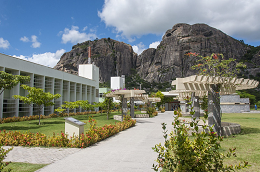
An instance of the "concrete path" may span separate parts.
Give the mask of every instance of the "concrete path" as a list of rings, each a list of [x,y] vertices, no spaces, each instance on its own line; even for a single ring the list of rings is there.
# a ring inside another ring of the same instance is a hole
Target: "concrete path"
[[[77,149],[65,148],[61,149],[49,148],[29,148],[17,147],[9,153],[6,160],[17,162],[15,158],[20,159],[27,159],[26,161],[33,163],[39,163],[37,159],[43,162],[51,163],[51,164],[39,170],[41,172],[72,172],[70,171],[80,172],[140,172],[154,171],[151,168],[157,157],[157,154],[152,149],[154,145],[164,141],[163,136],[161,123],[167,123],[167,129],[171,130],[172,126],[171,123],[173,120],[173,112],[167,111],[164,113],[159,113],[155,118],[137,118],[136,126],[121,132],[113,136],[90,147],[83,149]],[[32,153],[37,149],[36,153]],[[20,153],[14,153],[20,151]],[[23,160],[18,162],[24,162]]]
[[[7,162],[11,161],[12,162],[21,162],[25,163],[42,164],[49,164],[61,159],[62,159],[70,155],[82,150],[83,149],[77,148],[48,148],[34,147],[30,147],[14,146],[12,151],[10,151],[4,161]],[[11,148],[11,146],[3,146],[5,150],[6,149]]]

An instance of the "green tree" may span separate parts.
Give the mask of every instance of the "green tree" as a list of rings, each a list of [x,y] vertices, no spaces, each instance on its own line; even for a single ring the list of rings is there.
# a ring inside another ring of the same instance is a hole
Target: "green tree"
[[[4,91],[4,90],[13,88],[15,86],[20,82],[21,83],[29,82],[30,80],[30,76],[26,76],[16,75],[10,74],[3,71],[0,71],[0,96]]]
[[[94,107],[100,109],[101,114],[101,116],[103,112],[102,112],[104,108],[105,105],[104,102],[94,102]]]
[[[199,58],[196,65],[192,66],[192,69],[198,70],[200,75],[212,76],[231,77],[236,77],[238,72],[240,72],[241,68],[246,68],[246,65],[241,62],[236,62],[236,59],[230,58],[226,60],[223,55],[224,54],[216,54],[214,53],[209,56],[204,57],[198,54],[194,53],[189,53],[185,55],[191,56],[195,56]]]
[[[56,94],[54,95],[48,92],[47,93],[43,91],[43,89],[32,87],[25,85],[21,85],[22,88],[28,91],[28,94],[25,96],[16,95],[12,96],[16,99],[19,99],[25,103],[30,105],[34,104],[34,105],[38,106],[39,112],[39,126],[40,124],[40,113],[44,106],[53,106],[54,104],[53,100],[58,98],[62,96],[60,94]]]
[[[89,104],[88,100],[79,100],[75,102],[85,111],[89,110],[91,107],[90,108],[91,104]]]
[[[66,109],[63,109],[62,107],[60,107],[54,110],[54,111],[59,113],[60,116]]]
[[[105,95],[105,98],[103,102],[103,105],[102,105],[107,114],[107,120],[109,120],[109,116],[110,112],[114,107],[113,98],[111,97],[106,97]],[[104,94],[110,93],[108,92]]]
[[[154,95],[157,97],[161,98],[161,101],[156,103],[157,108],[159,109],[161,106],[161,105],[165,104],[165,98],[164,94],[160,91],[159,91]]]
[[[256,102],[256,96],[248,93],[246,91],[240,90],[242,91],[236,91],[237,94],[240,95],[240,98],[249,98],[250,102],[250,104],[255,104]]]
[[[67,109],[68,111],[68,117],[69,115],[69,110],[71,110],[79,107],[79,103],[77,102],[72,102],[64,101],[64,104],[61,105],[62,107]]]

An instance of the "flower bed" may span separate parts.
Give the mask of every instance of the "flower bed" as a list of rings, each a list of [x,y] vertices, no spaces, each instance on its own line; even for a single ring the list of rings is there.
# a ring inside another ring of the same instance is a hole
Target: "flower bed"
[[[13,132],[11,131],[7,132],[5,131],[1,132],[0,130],[0,143],[1,145],[10,146],[35,146],[58,147],[69,147],[84,148],[89,146],[97,142],[105,139],[121,131],[131,127],[135,125],[136,121],[132,119],[126,118],[123,122],[119,122],[114,125],[110,124],[111,125],[105,125],[102,127],[94,127],[84,134],[81,134],[80,137],[73,137],[69,139],[68,140],[67,135],[62,132],[61,133],[60,135],[54,133],[52,137],[49,137],[44,134],[40,133],[33,133],[27,132],[23,133],[15,131]]]

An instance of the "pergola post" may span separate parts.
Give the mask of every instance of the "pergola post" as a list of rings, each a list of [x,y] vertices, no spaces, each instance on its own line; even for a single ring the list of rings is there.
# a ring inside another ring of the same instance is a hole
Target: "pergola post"
[[[127,113],[127,98],[124,97],[124,95],[122,95],[122,120],[123,122],[123,118]]]
[[[219,93],[220,89],[220,84],[211,84],[210,86],[210,90],[208,92],[208,113],[209,111],[208,118],[208,124],[209,126],[213,126],[214,132],[217,132],[218,135],[221,135],[221,123],[220,106],[220,97]]]
[[[199,119],[200,117],[200,110],[199,97],[197,96],[195,96],[195,92],[194,92],[191,94],[192,106],[193,107],[195,112],[193,116],[194,118]]]
[[[130,110],[130,114],[131,118],[134,118],[134,97],[131,97],[130,99],[130,103],[131,107]]]

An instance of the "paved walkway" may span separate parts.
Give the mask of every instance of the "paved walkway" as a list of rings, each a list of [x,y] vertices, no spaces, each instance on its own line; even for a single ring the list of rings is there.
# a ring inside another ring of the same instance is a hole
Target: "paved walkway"
[[[111,137],[92,146],[83,149],[69,148],[32,148],[16,147],[7,155],[6,161],[19,162],[40,163],[51,164],[39,170],[41,172],[69,172],[73,171],[78,172],[123,172],[142,172],[153,171],[151,168],[157,157],[157,154],[152,149],[154,145],[164,141],[161,125],[163,122],[167,123],[168,131],[172,127],[171,123],[173,120],[173,112],[167,111],[164,113],[159,113],[155,118],[138,118],[137,121],[136,126],[121,132]]]

